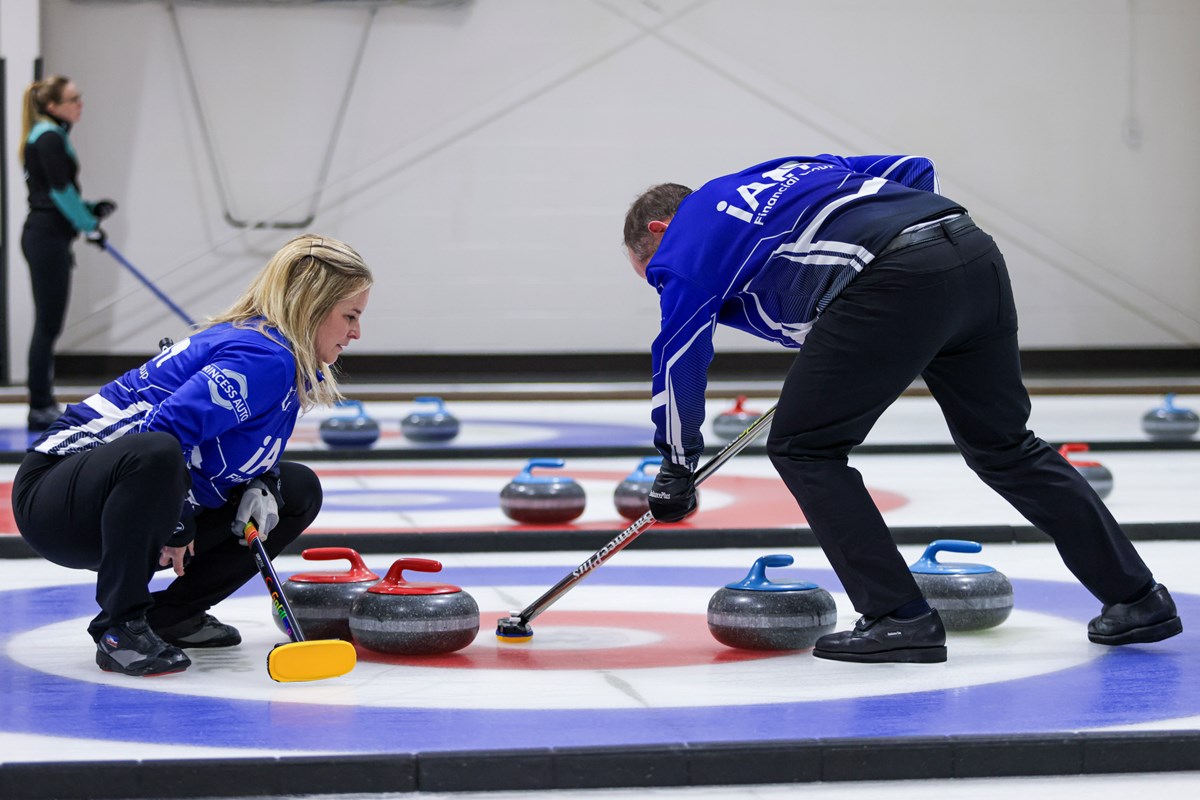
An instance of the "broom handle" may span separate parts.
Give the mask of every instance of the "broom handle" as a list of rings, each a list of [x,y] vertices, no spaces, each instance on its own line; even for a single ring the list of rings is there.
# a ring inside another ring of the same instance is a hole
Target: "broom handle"
[[[582,563],[517,615],[520,624],[527,624],[542,613],[589,574],[634,541],[643,532],[655,523],[652,513],[648,511],[611,541]],[[775,412],[773,406],[695,472],[695,483],[699,485],[730,459],[740,452],[761,433],[770,422]]]
[[[290,638],[295,642],[303,642],[305,639],[298,622],[284,593],[261,536],[252,520],[246,524],[244,532],[247,543],[250,548],[259,571],[271,596],[275,612],[281,620]]]

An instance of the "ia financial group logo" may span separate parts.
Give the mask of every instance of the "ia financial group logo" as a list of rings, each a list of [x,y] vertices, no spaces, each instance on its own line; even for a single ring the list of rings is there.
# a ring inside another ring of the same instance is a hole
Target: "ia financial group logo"
[[[785,192],[803,177],[814,172],[832,169],[832,165],[828,164],[788,161],[761,175],[767,182],[752,182],[738,187],[737,192],[741,202],[740,207],[722,199],[717,204],[715,209],[746,223],[762,225],[766,217]],[[770,190],[775,190],[765,201],[760,202],[759,196]]]

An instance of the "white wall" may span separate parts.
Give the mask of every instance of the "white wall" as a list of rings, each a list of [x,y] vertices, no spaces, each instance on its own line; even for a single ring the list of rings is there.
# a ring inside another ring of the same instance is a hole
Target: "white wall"
[[[16,331],[9,325],[10,346],[8,356],[10,374],[24,376],[27,371],[26,356],[31,318],[28,309],[32,299],[27,268],[20,251],[20,233],[26,210],[26,193],[17,151],[21,136],[21,101],[24,90],[33,79],[36,59],[39,53],[38,40],[40,5],[34,0],[0,0],[0,55],[5,61],[5,142],[8,146],[8,152],[0,154],[6,161],[8,183],[5,194],[8,218],[0,220],[0,235],[6,242],[9,261],[8,293],[6,305],[0,309],[6,320],[15,320]]]
[[[1194,238],[1200,219],[1200,47],[1200,1],[1182,0],[477,0],[457,5],[385,4],[377,11],[325,187],[318,174],[370,8],[362,4],[278,7],[180,4],[178,17],[235,217],[293,220],[320,194],[313,230],[348,240],[378,274],[360,353],[645,351],[657,327],[656,294],[633,276],[620,249],[620,228],[627,205],[644,187],[665,180],[695,184],[772,156],[821,152],[906,152],[931,156],[941,167],[944,193],[960,200],[1001,242],[1015,280],[1025,348],[1200,346],[1200,272]],[[194,316],[221,311],[290,232],[237,230],[226,223],[165,4],[43,1],[42,47],[47,69],[75,77],[85,96],[84,118],[74,134],[86,197],[113,196],[122,208],[107,226],[113,243]],[[141,353],[183,325],[108,257],[83,245],[63,351]],[[14,352],[22,353],[28,324],[17,311],[10,322]],[[751,337],[728,332],[722,349],[760,349]]]

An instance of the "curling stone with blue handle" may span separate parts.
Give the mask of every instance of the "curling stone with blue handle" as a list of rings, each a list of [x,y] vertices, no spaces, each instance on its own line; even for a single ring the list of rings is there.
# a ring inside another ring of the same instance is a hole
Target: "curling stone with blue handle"
[[[1166,393],[1162,407],[1153,409],[1145,414],[1142,419],[1142,429],[1151,439],[1162,440],[1188,440],[1200,430],[1200,417],[1193,410],[1175,406],[1175,393]]]
[[[793,564],[793,557],[785,554],[766,555],[756,560],[743,580],[728,584],[713,595],[708,606],[707,618],[709,630],[718,642],[734,648],[756,650],[798,650],[812,647],[818,638],[833,631],[836,626],[837,614],[835,602],[827,591],[812,583],[772,583],[765,575],[766,567],[785,567]]]
[[[927,547],[920,559],[910,566],[910,570],[930,606],[938,611],[947,630],[952,631],[980,630],[997,626],[1008,618],[1013,608],[1013,591],[1010,582],[1002,573],[987,565],[966,563],[939,563],[936,557],[938,552],[975,553],[983,549],[979,543],[961,540],[936,540]]]
[[[616,509],[621,516],[630,520],[638,520],[649,511],[648,497],[655,480],[655,475],[646,473],[646,468],[652,465],[656,467],[661,466],[662,456],[644,457],[639,464],[614,490],[614,502]]]
[[[377,441],[380,435],[380,429],[377,421],[367,415],[360,401],[349,400],[338,404],[338,408],[346,408],[356,411],[353,415],[342,414],[325,419],[319,426],[319,435],[323,442],[331,448],[339,449],[368,448]]]
[[[443,564],[434,560],[418,558],[401,558],[394,562],[384,579],[369,588],[354,601],[350,611],[349,624],[355,642],[370,650],[383,653],[409,655],[432,655],[449,653],[467,647],[476,638],[480,621],[478,605],[471,595],[456,586],[440,583],[410,582],[404,579],[403,570],[432,573],[441,571]]]
[[[419,443],[436,443],[447,442],[455,438],[460,433],[460,422],[455,416],[446,410],[443,400],[438,397],[417,397],[414,401],[422,406],[401,419],[401,432],[408,440]]]
[[[518,522],[536,524],[552,524],[569,522],[582,514],[586,504],[586,495],[583,487],[570,477],[533,475],[532,470],[536,468],[560,468],[565,465],[562,459],[533,458],[529,460],[526,466],[500,493],[500,507],[505,515]]]
[[[744,407],[746,396],[742,395],[737,397],[734,406],[730,409],[719,414],[713,421],[713,430],[716,436],[728,442],[734,440],[762,416],[762,412],[749,410]],[[769,427],[762,432],[768,431]]]
[[[305,560],[316,561],[349,560],[350,568],[343,572],[312,572],[293,575],[283,584],[282,588],[306,639],[342,639],[350,642],[349,614],[353,602],[364,592],[379,580],[379,576],[368,568],[357,551],[343,547],[306,548],[301,554]],[[282,621],[274,614],[278,626],[282,628]]]
[[[1070,457],[1070,453],[1085,453],[1089,451],[1089,445],[1080,443],[1068,443],[1060,447],[1059,452],[1087,481],[1100,498],[1105,498],[1110,494],[1113,488],[1113,475],[1111,471],[1098,461],[1082,460],[1075,460]]]

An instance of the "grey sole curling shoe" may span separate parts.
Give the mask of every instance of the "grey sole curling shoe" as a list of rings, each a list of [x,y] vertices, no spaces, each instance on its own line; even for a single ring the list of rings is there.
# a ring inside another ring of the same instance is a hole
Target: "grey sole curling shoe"
[[[241,643],[240,632],[232,626],[222,623],[207,612],[199,621],[194,620],[155,630],[166,643],[179,648],[218,648],[235,646]],[[188,633],[181,633],[184,629]]]
[[[853,630],[829,634],[818,639],[813,650],[813,655],[819,658],[860,663],[939,663],[947,661],[947,649],[945,645],[945,629],[935,608],[917,618],[900,620],[889,616],[877,618],[860,617]]]
[[[1157,642],[1181,633],[1183,628],[1181,620],[1178,616],[1174,602],[1165,586],[1158,583],[1148,595],[1135,603],[1109,605],[1104,607],[1101,614],[1088,623],[1088,639],[1094,643],[1112,646],[1118,646],[1128,644]]]

